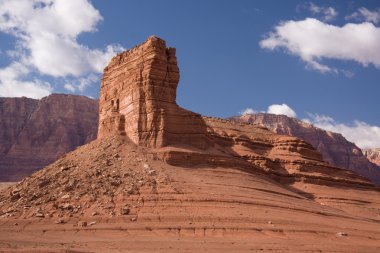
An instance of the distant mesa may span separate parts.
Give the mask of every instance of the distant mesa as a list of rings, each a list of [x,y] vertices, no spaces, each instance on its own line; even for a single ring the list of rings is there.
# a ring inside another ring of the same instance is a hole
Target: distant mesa
[[[0,98],[0,182],[7,181],[18,181],[55,161],[60,157],[78,147],[96,139],[98,119],[98,101],[87,97],[74,95],[60,94],[53,94],[39,100],[27,98]]]
[[[324,160],[338,167],[349,169],[369,179],[380,186],[380,149],[364,150],[363,151],[353,143],[348,141],[340,134],[327,131],[316,127],[311,124],[283,115],[278,115],[263,113],[258,114],[248,114],[231,118],[231,120],[238,122],[248,123],[260,125],[266,127],[277,134],[293,136],[304,140],[313,145],[322,155]]]

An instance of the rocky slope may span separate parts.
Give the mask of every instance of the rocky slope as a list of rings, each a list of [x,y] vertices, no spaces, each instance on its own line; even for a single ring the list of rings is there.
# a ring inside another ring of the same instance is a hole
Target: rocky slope
[[[261,125],[266,127],[275,133],[298,137],[308,142],[322,154],[325,161],[327,161],[333,165],[343,168],[347,168],[358,173],[363,176],[370,179],[375,183],[380,184],[380,167],[376,164],[375,160],[367,159],[368,156],[375,158],[376,156],[374,152],[372,154],[369,150],[367,157],[355,144],[348,141],[340,134],[327,131],[316,127],[310,124],[297,119],[288,117],[284,115],[278,115],[261,113],[259,114],[249,114],[231,118],[231,119],[239,122],[243,122]]]
[[[369,161],[379,166],[380,166],[380,149],[367,149],[363,150],[364,155],[368,158]]]
[[[165,41],[151,36],[144,44],[113,58],[106,70],[101,89],[99,137],[95,141],[80,147],[43,169],[0,193],[0,250],[6,251],[15,250],[42,252],[82,251],[99,252],[248,252],[379,252],[380,190],[356,173],[330,165],[322,160],[322,155],[309,144],[295,137],[278,135],[261,126],[208,117],[204,117],[181,108],[175,102],[176,79],[170,76],[173,70],[178,76],[173,49],[167,49]],[[175,92],[162,94],[172,87]],[[189,123],[191,127],[184,127],[182,120]],[[113,94],[114,87],[121,87]]]
[[[80,96],[58,94],[54,94],[40,100],[36,100],[27,98],[0,98],[0,120],[1,124],[0,133],[0,181],[17,181],[33,172],[53,162],[62,155],[72,150],[76,147],[84,144],[96,138],[97,125],[98,119],[98,101]]]

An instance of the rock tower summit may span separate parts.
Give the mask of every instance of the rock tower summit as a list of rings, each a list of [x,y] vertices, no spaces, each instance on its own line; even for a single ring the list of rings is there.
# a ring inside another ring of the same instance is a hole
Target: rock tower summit
[[[160,147],[182,143],[204,149],[207,145],[206,136],[206,127],[200,115],[183,109],[176,104],[176,91],[179,80],[179,68],[178,68],[175,48],[167,48],[165,41],[152,35],[143,43],[114,57],[104,71],[100,93],[99,120],[98,138],[117,133],[129,137],[135,144],[150,147]]]

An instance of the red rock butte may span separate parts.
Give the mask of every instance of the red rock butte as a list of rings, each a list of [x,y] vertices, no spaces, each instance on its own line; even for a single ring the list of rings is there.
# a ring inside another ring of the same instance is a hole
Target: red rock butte
[[[128,136],[136,144],[149,147],[161,147],[178,143],[186,143],[204,149],[207,145],[205,137],[206,127],[200,115],[183,109],[176,104],[176,91],[179,80],[179,69],[177,63],[175,48],[167,48],[164,40],[151,35],[146,42],[114,57],[104,71],[100,94],[100,108],[98,137],[103,137],[115,132]]]

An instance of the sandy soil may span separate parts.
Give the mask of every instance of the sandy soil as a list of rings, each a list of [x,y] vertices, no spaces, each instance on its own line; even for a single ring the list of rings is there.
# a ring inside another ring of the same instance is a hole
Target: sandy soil
[[[157,193],[142,189],[135,197],[144,205],[127,215],[118,215],[114,217],[97,216],[67,217],[64,224],[55,224],[57,218],[0,219],[0,252],[182,252],[361,252],[380,252],[380,213],[372,219],[355,216],[344,211],[345,203],[340,204],[341,209],[331,207],[313,201],[257,175],[232,169],[220,168],[179,168],[167,166],[158,171],[169,176],[174,191],[159,187]],[[366,192],[350,191],[351,198],[357,198],[361,195],[365,196]],[[77,227],[78,221],[87,221],[88,227]],[[157,163],[152,166],[159,167]]]

